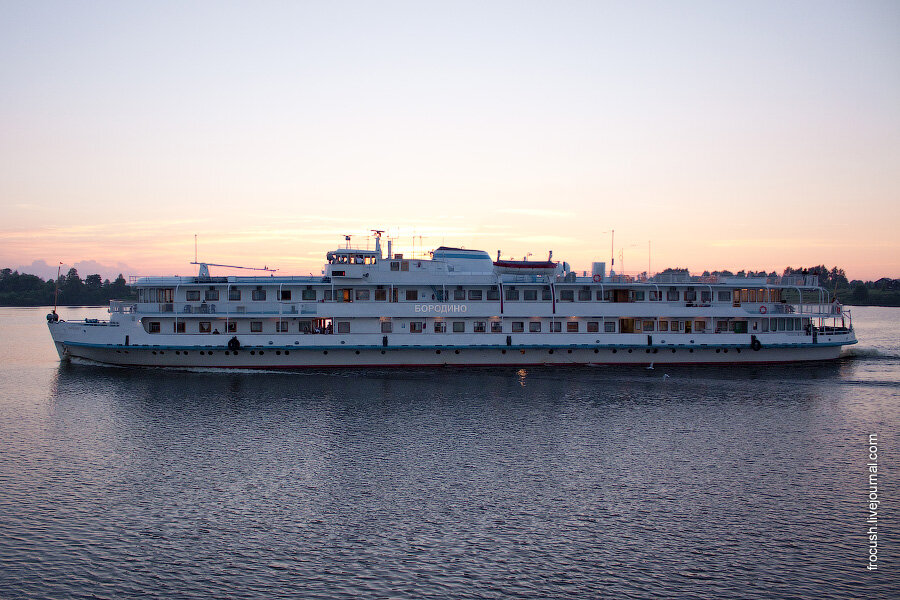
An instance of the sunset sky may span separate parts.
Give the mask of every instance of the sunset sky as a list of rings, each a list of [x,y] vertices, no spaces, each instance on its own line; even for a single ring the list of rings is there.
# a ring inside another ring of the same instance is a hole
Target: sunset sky
[[[543,259],[549,249],[581,271],[593,260],[609,260],[611,228],[627,273],[666,268],[775,270],[822,263],[844,267],[851,278],[900,277],[900,2],[721,2],[16,2],[0,1],[0,267],[89,260],[129,269],[129,274],[189,274],[198,233],[201,259],[220,263],[277,267],[284,273],[319,273],[325,251],[341,244],[346,233],[364,246],[368,229],[389,229],[403,252],[446,244]]]

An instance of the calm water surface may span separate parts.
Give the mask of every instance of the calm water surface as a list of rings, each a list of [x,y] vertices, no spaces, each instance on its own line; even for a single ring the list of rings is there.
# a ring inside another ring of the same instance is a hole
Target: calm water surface
[[[900,408],[900,309],[854,308],[859,345],[834,364],[777,367],[695,368],[456,369],[309,373],[239,373],[110,368],[59,364],[44,323],[45,309],[0,308],[0,598],[602,598],[889,598],[900,581],[896,447]],[[879,436],[880,493],[891,521],[879,522],[879,571],[868,572],[866,443],[871,432]],[[102,309],[62,309],[62,316],[106,316]]]

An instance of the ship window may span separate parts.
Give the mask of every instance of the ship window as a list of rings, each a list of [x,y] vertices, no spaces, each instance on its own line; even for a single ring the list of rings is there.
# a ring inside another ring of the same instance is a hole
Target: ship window
[[[491,332],[494,333],[502,333],[502,323],[499,321],[492,321],[491,324]]]
[[[707,303],[711,301],[711,293],[709,290],[705,290],[701,292],[701,302]]]
[[[410,323],[409,329],[410,333],[422,333],[424,328],[424,322],[414,321]]]
[[[578,300],[581,301],[590,301],[591,299],[591,294],[590,290],[579,290],[578,293]]]
[[[671,321],[670,323],[670,327],[671,331],[676,332],[680,331],[681,327],[679,321]]]
[[[475,321],[473,327],[473,331],[476,333],[485,333],[486,331],[486,323],[482,321]]]
[[[560,290],[560,301],[566,302],[570,302],[574,301],[574,290]]]
[[[486,296],[487,301],[498,301],[500,298],[499,290],[494,287],[487,291]]]
[[[202,333],[210,333],[211,331],[211,322],[201,322],[203,321],[199,322],[199,332]]]
[[[561,327],[562,323],[558,321],[555,321],[550,323],[550,332],[560,333],[561,331]]]
[[[537,301],[537,290],[533,289],[527,289],[523,291],[523,297],[525,301]]]
[[[215,289],[210,290],[205,290],[205,301],[219,301],[219,291]]]
[[[148,325],[148,332],[151,333],[159,333],[160,331],[160,323],[158,322],[149,322]]]
[[[542,290],[542,300],[545,301],[551,301],[552,297],[551,290],[547,289],[543,289],[545,290]]]
[[[458,333],[465,332],[465,322],[461,321],[455,321],[457,322],[453,322],[453,331],[454,333]]]
[[[252,301],[266,301],[266,290],[262,289],[252,290]]]
[[[787,330],[789,331],[793,331],[794,329],[794,319],[786,319]]]
[[[696,291],[692,290],[686,290],[684,293],[684,300],[687,302],[692,302],[696,300]]]
[[[381,332],[384,333],[392,333],[392,322],[390,321],[382,321],[381,324]]]
[[[170,303],[174,301],[174,288],[168,288],[164,289],[159,289],[159,302]]]
[[[678,301],[679,299],[679,292],[676,290],[668,290],[666,296],[667,301]]]
[[[599,331],[599,322],[593,321],[589,321],[587,324],[587,332],[592,333],[600,332]]]
[[[659,299],[659,293],[654,290],[649,292],[649,300],[652,301],[658,301]]]
[[[332,289],[325,289],[323,292],[323,299],[326,301],[331,301],[332,299],[333,293]]]
[[[541,322],[539,321],[531,321],[533,322],[529,322],[529,332],[536,333],[542,332],[541,331]]]
[[[720,321],[716,321],[716,333],[728,331],[728,321],[722,320],[718,320]]]
[[[518,301],[520,296],[519,295],[519,290],[514,288],[507,288],[505,293],[505,297],[506,301]]]
[[[306,289],[301,291],[301,299],[305,301],[316,300],[316,291],[313,289]]]
[[[638,332],[642,330],[642,321],[638,320],[634,320],[633,324],[633,328],[634,332]]]
[[[731,292],[729,291],[719,291],[718,294],[718,301],[723,302],[727,302],[731,301]]]
[[[705,321],[699,320],[694,322],[694,331],[697,332],[701,332],[705,330],[705,325],[706,325]]]
[[[650,320],[646,320],[642,322],[643,331],[646,332],[651,332],[655,330],[655,326],[654,321]]]
[[[445,333],[446,331],[446,323],[441,321],[435,321],[434,324],[434,332],[437,333]]]
[[[644,301],[645,299],[645,292],[643,291],[635,291],[634,294],[634,301]]]
[[[616,323],[612,321],[608,321],[604,322],[604,332],[609,333],[615,333],[616,329]]]
[[[286,321],[278,321],[280,322],[276,322],[276,331],[279,332],[288,332],[288,327],[289,323]]]
[[[182,322],[174,322],[173,325],[173,331],[176,333],[185,333],[185,324],[182,320]]]
[[[233,321],[231,321],[227,323],[226,327],[226,331],[229,333],[236,333],[237,329],[237,323]]]
[[[409,262],[407,261],[402,261],[401,264],[401,271],[409,271]]]
[[[260,321],[251,321],[250,324],[250,331],[253,332],[262,332],[262,322]]]
[[[524,322],[517,321],[513,321],[515,322],[512,322],[512,332],[514,333],[523,332],[524,330]]]
[[[409,289],[405,291],[406,295],[406,297],[405,295],[407,301],[414,301],[418,300],[418,290],[413,289]]]
[[[190,302],[193,301],[200,301],[200,290],[187,290],[186,293],[186,301]]]
[[[454,300],[457,301],[461,301],[465,300],[465,290],[460,289],[456,289],[455,291],[454,289]]]
[[[342,321],[337,323],[337,333],[343,334],[350,333],[350,321]]]
[[[366,289],[355,289],[355,299],[358,301],[362,300],[363,301],[368,301],[370,298],[370,290]]]
[[[482,300],[483,295],[483,291],[479,289],[472,289],[468,291],[468,299],[471,301],[478,301]]]
[[[383,289],[376,289],[374,292],[374,297],[375,301],[386,301],[387,297],[387,290]]]
[[[241,299],[241,290],[239,289],[230,289],[229,292],[229,301],[240,301]]]
[[[391,262],[390,265],[390,270],[393,271],[399,271],[399,262]]]
[[[659,321],[658,324],[658,329],[660,332],[664,332],[668,331],[668,322],[666,321]]]

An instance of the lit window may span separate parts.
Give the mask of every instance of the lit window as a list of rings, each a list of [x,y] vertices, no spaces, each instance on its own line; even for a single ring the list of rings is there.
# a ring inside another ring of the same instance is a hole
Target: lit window
[[[502,323],[499,321],[492,321],[491,324],[491,332],[494,333],[502,333]]]
[[[566,326],[566,331],[571,333],[572,332],[578,332],[579,330],[579,322],[575,321],[567,321]]]
[[[250,331],[253,332],[262,332],[262,322],[260,321],[251,321],[250,324]]]
[[[694,331],[700,332],[705,330],[705,321],[695,321],[694,324]]]
[[[441,321],[435,321],[434,324],[434,333],[445,333],[446,331],[446,323]]]
[[[668,322],[666,321],[659,321],[658,325],[658,329],[660,332],[664,332],[668,331]]]
[[[473,331],[476,333],[484,333],[486,330],[486,323],[481,321],[476,321],[475,323],[474,321]]]
[[[674,332],[678,332],[681,328],[680,323],[679,321],[671,321],[670,324],[670,330]]]
[[[539,321],[531,321],[533,322],[529,322],[529,332],[536,333],[537,331],[537,333],[541,332],[541,322]]]
[[[410,323],[410,328],[409,326],[410,333],[422,333],[424,328],[424,323],[422,322],[415,321]]]
[[[516,321],[512,322],[512,332],[514,333],[523,332],[524,330],[524,322],[519,322]]]

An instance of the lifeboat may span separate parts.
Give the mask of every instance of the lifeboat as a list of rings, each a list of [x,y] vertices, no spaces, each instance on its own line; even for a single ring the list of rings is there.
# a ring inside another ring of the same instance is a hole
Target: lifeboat
[[[498,260],[493,262],[495,269],[498,273],[521,274],[553,274],[560,264],[549,260],[545,261],[529,261],[525,260],[521,261],[511,260]]]

